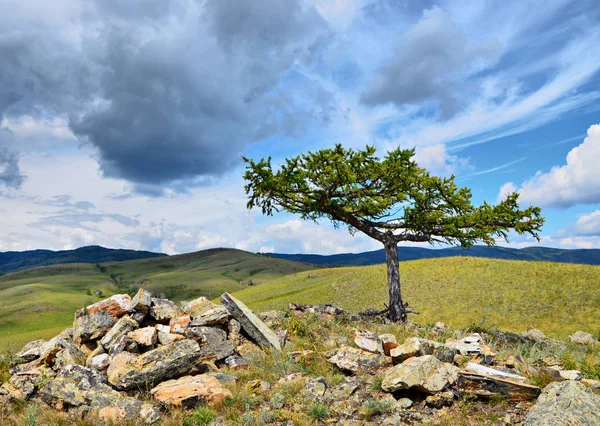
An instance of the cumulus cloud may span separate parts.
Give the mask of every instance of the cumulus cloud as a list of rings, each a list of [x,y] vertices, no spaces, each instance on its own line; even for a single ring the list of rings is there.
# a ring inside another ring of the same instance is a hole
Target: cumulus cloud
[[[577,220],[573,226],[572,229],[573,234],[580,236],[593,236],[600,237],[600,210],[596,210],[588,214],[581,215]]]
[[[440,175],[444,176],[455,175],[459,173],[464,173],[474,168],[469,159],[448,154],[445,144],[438,144],[436,145],[417,147],[415,154],[415,159],[420,166],[425,168],[431,173],[435,175]]]
[[[592,125],[587,132],[587,136],[582,143],[571,150],[566,157],[566,164],[554,167],[547,173],[539,171],[530,179],[524,182],[518,189],[522,202],[545,206],[564,208],[579,204],[591,204],[600,203],[600,169],[597,164],[600,157],[600,125]],[[511,182],[504,185],[503,189],[510,188],[515,189],[516,185]]]
[[[16,3],[10,12],[15,18],[0,36],[0,120],[5,117],[60,115],[67,117],[73,133],[96,148],[102,173],[108,177],[124,178],[150,193],[148,185],[161,186],[177,181],[191,181],[198,177],[220,176],[239,161],[240,151],[249,144],[290,128],[297,130],[322,117],[312,113],[326,97],[299,102],[280,83],[291,70],[309,62],[329,29],[315,8],[300,0],[260,0],[242,3],[226,0],[193,1],[189,0],[128,2],[126,7],[119,1],[95,1],[82,5],[72,0],[61,0],[64,16],[45,22],[46,5],[25,10]],[[34,26],[40,20],[45,25]],[[296,120],[303,124],[290,125]]]
[[[470,74],[495,64],[503,48],[497,40],[488,40],[478,44],[470,43],[452,20],[448,14],[438,7],[424,11],[423,18],[407,33],[401,38],[392,59],[381,67],[362,96],[362,101],[369,105],[376,105],[392,103],[400,107],[409,104],[416,104],[428,101],[434,101],[438,103],[439,114],[441,118],[451,118],[459,110],[461,101],[456,91],[466,80]]]

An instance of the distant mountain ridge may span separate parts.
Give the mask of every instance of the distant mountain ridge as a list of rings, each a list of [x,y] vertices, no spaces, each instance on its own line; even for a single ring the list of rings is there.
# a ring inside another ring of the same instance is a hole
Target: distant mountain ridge
[[[7,273],[43,266],[48,266],[57,264],[78,263],[98,263],[144,259],[156,257],[167,256],[166,254],[152,252],[123,249],[112,249],[99,246],[87,246],[72,250],[55,251],[49,250],[35,250],[16,252],[17,251],[5,252],[0,252],[0,273]]]
[[[399,261],[460,256],[513,260],[542,261],[596,265],[600,265],[600,249],[559,249],[544,247],[528,247],[519,249],[503,247],[474,246],[470,249],[463,249],[459,247],[452,247],[440,249],[433,249],[417,247],[398,247]],[[351,253],[331,255],[297,254],[262,253],[276,258],[319,265],[359,266],[385,263],[385,251],[381,249],[376,251],[357,253]]]

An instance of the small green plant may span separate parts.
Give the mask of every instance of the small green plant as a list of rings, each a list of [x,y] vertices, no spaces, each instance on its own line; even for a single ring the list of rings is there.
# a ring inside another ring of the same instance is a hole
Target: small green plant
[[[366,420],[369,420],[374,417],[378,415],[384,414],[392,410],[390,403],[386,401],[370,400],[363,405],[361,412],[362,417]]]
[[[382,386],[383,378],[384,377],[380,375],[376,375],[373,379],[373,381],[370,385],[369,387],[371,391],[383,391]]]
[[[320,402],[316,402],[310,406],[309,411],[308,409],[308,414],[313,420],[317,421],[321,421],[326,419],[330,416],[329,409],[327,406]]]
[[[36,404],[29,404],[26,409],[25,418],[28,426],[35,426],[38,424],[39,412],[39,406]]]
[[[205,426],[210,424],[217,418],[217,414],[212,408],[201,406],[197,408],[185,419],[184,424],[186,426]]]

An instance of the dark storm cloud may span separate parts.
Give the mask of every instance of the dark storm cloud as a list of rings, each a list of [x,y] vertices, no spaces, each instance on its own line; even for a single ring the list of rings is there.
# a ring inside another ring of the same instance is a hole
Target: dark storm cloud
[[[495,62],[501,53],[501,46],[499,42],[490,40],[477,45],[470,44],[446,13],[437,8],[425,11],[422,20],[399,40],[392,58],[381,67],[362,96],[362,100],[365,104],[374,105],[391,103],[400,106],[428,101],[437,101],[440,118],[450,118],[460,109],[460,100],[455,95],[458,88],[458,81],[464,81],[465,74],[475,71]]]
[[[0,128],[0,190],[3,186],[17,189],[21,186],[25,179],[25,177],[21,172],[19,164],[19,158],[17,154],[6,148],[12,136],[11,132],[5,129]]]
[[[239,161],[240,152],[248,143],[277,134],[285,134],[288,128],[306,128],[307,124],[292,126],[293,121],[319,119],[309,102],[297,102],[291,95],[286,109],[273,113],[281,101],[281,80],[298,63],[309,60],[313,51],[323,42],[327,28],[317,11],[300,0],[256,0],[245,2],[218,0],[199,2],[190,0],[122,2],[111,0],[93,2],[84,7],[72,32],[50,31],[44,27],[0,34],[0,116],[63,114],[69,117],[69,126],[75,135],[98,149],[100,167],[105,176],[124,178],[150,193],[159,194],[162,186],[177,182],[198,182],[198,178],[220,176]]]

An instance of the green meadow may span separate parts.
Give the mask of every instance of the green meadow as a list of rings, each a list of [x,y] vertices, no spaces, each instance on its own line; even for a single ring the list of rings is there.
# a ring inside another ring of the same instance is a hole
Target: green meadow
[[[156,295],[179,301],[191,299],[202,295],[216,300],[225,291],[233,293],[256,310],[283,309],[290,303],[334,303],[354,313],[369,308],[382,309],[387,300],[386,273],[385,265],[315,269],[308,265],[261,256],[237,250],[215,249],[184,255],[96,265],[90,264],[73,264],[39,268],[0,276],[0,348],[13,350],[36,338],[50,338],[71,324],[75,310],[115,293],[134,290],[137,285],[146,288]],[[413,320],[423,324],[441,321],[456,327],[475,325],[525,332],[532,325],[553,338],[564,338],[578,329],[600,334],[600,266],[455,257],[402,262],[400,266],[403,297],[421,315],[410,315]]]
[[[112,294],[131,290],[138,285],[148,289],[157,296],[167,297],[177,301],[194,298],[202,295],[211,298],[219,297],[224,291],[236,292],[248,285],[248,281],[252,281],[253,285],[260,285],[269,280],[309,269],[309,265],[261,256],[233,249],[214,249],[184,255],[100,264],[71,264],[37,268],[0,276],[0,349],[15,349],[27,342],[39,338],[50,338],[72,324],[75,311]]]

